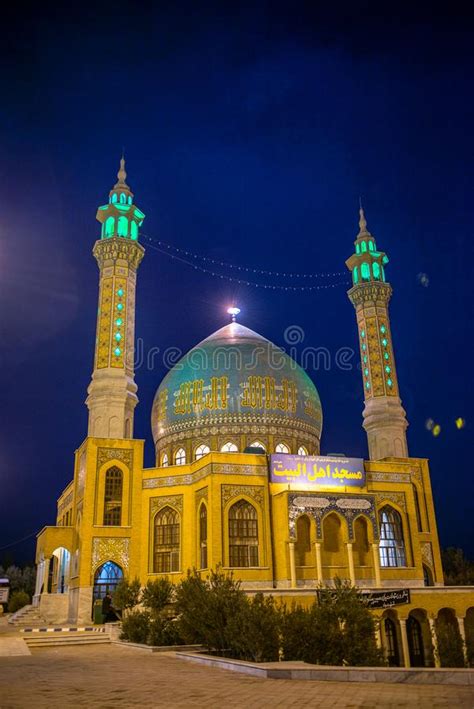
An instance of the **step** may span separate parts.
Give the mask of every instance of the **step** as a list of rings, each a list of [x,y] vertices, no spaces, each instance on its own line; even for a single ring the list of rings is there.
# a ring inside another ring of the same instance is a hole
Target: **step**
[[[98,644],[110,644],[110,638],[97,636],[98,637],[69,637],[47,636],[49,637],[33,638],[34,637],[25,638],[25,643],[29,648],[36,647],[66,646],[69,645]]]
[[[102,631],[70,631],[67,629],[56,630],[50,629],[48,631],[40,632],[33,631],[29,632],[22,631],[22,635],[28,647],[40,647],[58,645],[91,644],[97,643],[101,644],[110,643],[110,634]]]

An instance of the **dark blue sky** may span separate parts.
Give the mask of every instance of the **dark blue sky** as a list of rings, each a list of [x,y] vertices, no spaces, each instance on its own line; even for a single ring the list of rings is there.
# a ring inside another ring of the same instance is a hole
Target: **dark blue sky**
[[[73,475],[73,453],[86,434],[87,411],[84,403],[93,361],[98,273],[91,251],[100,229],[94,215],[114,182],[122,145],[136,203],[147,215],[143,230],[149,235],[208,256],[263,269],[322,272],[343,270],[357,231],[358,197],[362,194],[370,229],[391,259],[386,273],[394,289],[391,318],[401,394],[410,424],[408,436],[411,455],[429,458],[442,545],[459,545],[474,555],[472,433],[472,278],[474,126],[472,18],[426,14],[373,14],[370,4],[322,11],[261,4],[259,9],[178,5],[98,4],[64,11],[41,4],[42,15],[4,18],[1,83],[0,236],[2,423],[0,430],[0,547],[55,521],[55,499]],[[339,347],[357,347],[355,317],[344,286],[303,294],[254,289],[211,278],[148,248],[138,277],[137,332],[146,350],[173,346],[186,350],[226,322],[225,308],[234,298],[242,309],[241,322],[282,345],[284,328],[295,324],[305,329],[305,345],[328,348],[333,359]],[[363,398],[360,370],[342,371],[333,365],[329,370],[309,371],[320,392],[324,415],[322,451],[366,456],[366,437],[361,425]],[[140,398],[134,434],[146,439],[146,464],[154,464],[149,415],[155,390],[166,370],[158,357],[153,372],[141,367],[136,376]],[[3,551],[20,560],[33,556],[34,541]],[[442,426],[438,439],[424,427],[430,417]],[[468,424],[458,431],[453,421],[461,415]],[[419,273],[428,275],[429,287],[420,284]]]

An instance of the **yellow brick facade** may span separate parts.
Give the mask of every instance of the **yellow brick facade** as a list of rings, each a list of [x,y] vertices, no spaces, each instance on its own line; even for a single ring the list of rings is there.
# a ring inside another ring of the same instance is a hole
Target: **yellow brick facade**
[[[134,324],[134,292],[136,271],[144,251],[136,242],[125,243],[108,230],[119,194],[131,201],[123,164],[109,204],[99,209],[105,240],[97,242],[93,252],[106,260],[108,271],[99,259],[101,286],[94,377],[100,369],[89,408],[106,418],[114,407],[124,433],[114,438],[88,436],[76,452],[73,478],[59,498],[56,525],[44,528],[38,535],[36,563],[38,567],[35,601],[51,622],[90,622],[94,599],[113,589],[119,578],[138,578],[141,584],[163,575],[177,584],[192,567],[206,571],[219,566],[234,573],[248,593],[262,591],[288,603],[313,603],[319,584],[331,584],[335,576],[349,580],[363,591],[410,593],[410,602],[389,601],[374,613],[381,618],[380,639],[391,664],[436,664],[431,638],[434,620],[448,610],[462,635],[474,631],[474,589],[444,587],[436,520],[427,459],[396,455],[393,451],[406,450],[406,416],[400,404],[388,313],[391,288],[387,283],[355,283],[349,294],[356,308],[364,381],[366,427],[371,458],[364,462],[365,478],[361,487],[329,486],[305,482],[271,483],[270,453],[318,455],[322,423],[321,404],[313,383],[302,369],[286,357],[284,378],[265,361],[251,383],[243,365],[215,373],[223,384],[219,398],[212,387],[214,379],[204,365],[194,376],[172,369],[158,390],[151,416],[158,467],[144,468],[144,441],[132,438],[135,389],[132,361],[120,362],[128,371],[123,379],[111,370],[117,365],[111,354],[111,321],[119,290],[129,299],[121,321]],[[246,354],[250,343],[276,347],[253,332],[234,323],[202,342],[205,353],[230,344]],[[353,271],[360,262],[359,244],[371,237],[362,218],[356,253],[347,263]],[[133,299],[127,289],[131,275],[118,276],[128,263],[133,277]],[[385,263],[385,255],[370,247],[375,265]],[[414,653],[416,632],[423,638],[423,654]],[[258,441],[265,451],[241,452]],[[133,330],[127,331],[127,348],[133,352]],[[204,456],[195,459],[200,445],[208,446]],[[237,452],[220,451],[229,442]],[[397,552],[390,535],[397,532]],[[384,275],[382,264],[373,272]],[[252,399],[250,385],[259,393]]]

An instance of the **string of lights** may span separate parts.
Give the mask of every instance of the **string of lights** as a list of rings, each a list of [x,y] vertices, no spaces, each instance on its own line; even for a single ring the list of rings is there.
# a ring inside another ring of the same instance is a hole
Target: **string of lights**
[[[346,272],[308,273],[272,271],[251,267],[233,264],[228,262],[219,260],[177,247],[173,245],[140,232],[140,237],[150,243],[155,244],[168,251],[190,258],[204,262],[213,266],[218,266],[232,269],[235,271],[288,278],[328,278],[341,276],[345,276]]]
[[[174,254],[169,251],[159,247],[152,243],[147,244],[152,249],[168,256],[172,259],[183,263],[193,268],[209,275],[213,277],[247,286],[269,290],[298,291],[310,291],[333,288],[340,286],[345,286],[350,285],[350,280],[342,281],[335,283],[327,283],[307,286],[278,285],[259,283],[240,278],[218,273],[201,265]]]

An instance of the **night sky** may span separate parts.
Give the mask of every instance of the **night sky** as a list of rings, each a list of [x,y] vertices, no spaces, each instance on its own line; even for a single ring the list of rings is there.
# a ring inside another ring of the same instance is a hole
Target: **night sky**
[[[314,273],[343,272],[358,230],[358,201],[361,194],[370,230],[391,260],[385,272],[394,289],[390,315],[401,395],[410,425],[408,435],[410,454],[429,458],[441,543],[460,546],[474,556],[474,468],[472,456],[472,273],[474,226],[474,125],[472,17],[433,15],[433,10],[407,14],[398,6],[389,14],[375,14],[367,2],[317,11],[304,4],[259,3],[259,9],[221,3],[220,9],[201,4],[95,3],[66,10],[38,3],[38,15],[2,16],[0,139],[0,266],[1,310],[0,547],[55,523],[55,500],[73,476],[73,453],[86,435],[87,411],[84,403],[92,369],[99,272],[91,251],[100,229],[94,214],[114,183],[123,146],[136,203],[147,215],[142,230],[154,238],[211,258],[260,269]],[[322,451],[363,457],[368,451],[362,424],[363,393],[357,353],[348,372],[333,365],[340,347],[357,348],[355,314],[346,294],[349,275],[332,278],[338,287],[310,292],[275,291],[241,286],[205,274],[148,248],[138,274],[136,334],[145,349],[175,347],[185,351],[229,321],[225,311],[233,300],[242,308],[240,321],[282,346],[288,325],[304,328],[304,345],[328,348],[333,366],[309,372],[320,393],[324,417]],[[159,355],[151,372],[143,365],[136,373],[140,402],[135,415],[135,437],[146,439],[146,466],[155,464],[149,419],[154,393],[166,370]],[[0,559],[32,560],[35,538],[0,552]],[[424,423],[430,418],[442,427],[435,438]],[[251,274],[256,283],[280,282]],[[466,418],[466,428],[456,429],[455,418]]]

